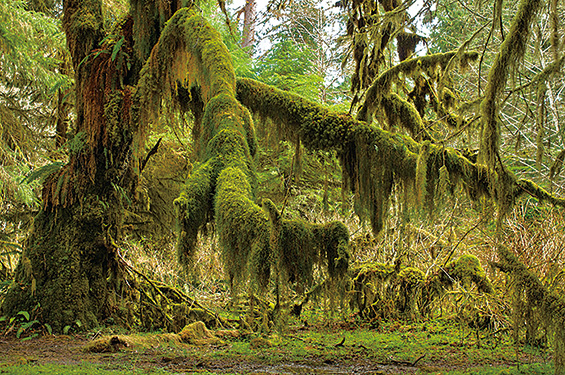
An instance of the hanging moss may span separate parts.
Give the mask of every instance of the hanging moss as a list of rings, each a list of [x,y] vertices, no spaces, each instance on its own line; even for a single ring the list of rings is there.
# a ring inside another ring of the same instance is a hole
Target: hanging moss
[[[502,44],[487,78],[487,85],[481,107],[481,116],[482,129],[480,151],[480,161],[493,169],[497,169],[497,157],[499,149],[500,139],[500,126],[498,118],[498,107],[497,102],[506,85],[508,74],[511,69],[524,54],[532,21],[535,17],[542,3],[540,0],[522,0],[519,5],[518,10],[512,21],[510,28],[506,37]]]
[[[433,140],[422,120],[419,113],[414,106],[393,92],[391,94],[383,96],[381,103],[388,120],[389,126],[398,126],[406,129],[415,140]]]
[[[359,110],[357,115],[357,119],[363,121],[370,122],[375,111],[379,109],[382,105],[381,101],[384,96],[390,93],[393,83],[397,81],[402,73],[408,76],[421,71],[428,72],[430,76],[434,76],[433,71],[439,68],[445,68],[451,59],[455,56],[456,52],[442,53],[417,57],[405,60],[380,74],[374,81],[368,90],[365,97],[365,101]],[[461,61],[465,62],[475,60],[479,57],[477,52],[467,52],[461,57]]]
[[[200,87],[200,93],[204,104],[222,92],[233,98],[235,90],[235,76],[231,59],[227,49],[221,40],[220,34],[213,28],[193,8],[182,8],[174,14],[167,23],[161,34],[159,41],[152,51],[140,74],[140,79],[136,93],[134,119],[142,123],[146,123],[158,113],[159,99],[174,92],[177,82],[181,82],[185,88]]]
[[[415,186],[416,199],[416,203],[419,207],[423,203],[426,190],[427,170],[428,162],[430,151],[430,145],[429,141],[423,143],[421,148],[416,167]]]
[[[326,260],[328,272],[331,278],[339,278],[344,277],[348,269],[350,256],[349,251],[349,232],[346,226],[342,222],[334,221],[323,225],[316,225],[314,228],[315,241],[320,249],[320,258]]]
[[[425,38],[417,34],[403,31],[401,31],[396,35],[398,57],[401,62],[405,60],[413,54],[418,43],[425,41]]]
[[[313,266],[317,264],[325,267],[331,280],[345,277],[349,264],[349,233],[347,228],[343,223],[335,221],[325,224],[313,224],[300,220],[291,220],[283,219],[280,213],[272,201],[265,199],[262,205],[270,220],[270,241],[273,254],[272,258],[277,272],[282,274],[286,280],[297,285],[297,290],[300,294],[308,287],[312,286],[313,276]]]
[[[308,149],[333,149],[337,151],[342,168],[344,185],[355,193],[355,208],[358,215],[371,221],[374,232],[378,233],[382,229],[393,184],[397,181],[403,181],[405,186],[409,186],[415,182],[418,159],[422,145],[407,136],[392,133],[354,120],[349,116],[332,112],[321,106],[306,100],[297,95],[279,90],[249,79],[240,79],[237,84],[238,99],[252,111],[266,118],[272,119],[277,127],[284,129],[283,133],[299,134],[301,140]],[[452,186],[463,185],[471,199],[507,197],[498,201],[505,211],[521,194],[529,194],[558,205],[565,205],[565,201],[549,194],[528,180],[519,180],[507,170],[505,175],[507,190],[494,189],[499,174],[483,165],[474,163],[457,150],[434,144],[430,142],[426,167],[426,188],[424,192],[427,208],[432,209],[439,184]],[[433,55],[443,64],[447,64],[453,53],[445,55]],[[401,64],[416,64],[416,61],[407,60]],[[477,57],[474,52],[468,58]]]

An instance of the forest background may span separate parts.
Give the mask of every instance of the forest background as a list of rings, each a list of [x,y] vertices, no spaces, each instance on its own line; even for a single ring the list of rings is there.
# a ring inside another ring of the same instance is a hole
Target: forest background
[[[213,2],[195,4],[228,48],[236,77],[256,80],[279,89],[274,95],[297,94],[284,99],[320,112],[322,107],[355,121],[367,123],[392,135],[382,143],[359,145],[354,158],[341,148],[309,135],[302,124],[293,129],[276,108],[264,108],[238,87],[239,101],[251,110],[257,138],[253,196],[268,216],[272,247],[298,251],[288,257],[308,256],[303,244],[284,243],[287,227],[304,225],[304,231],[338,221],[345,224],[348,234],[347,253],[325,258],[316,245],[311,259],[296,265],[273,249],[271,276],[265,281],[250,262],[234,268],[223,230],[218,220],[200,219],[195,232],[184,215],[191,177],[205,170],[200,129],[203,113],[192,91],[183,109],[182,92],[160,98],[158,114],[152,114],[139,151],[138,182],[111,186],[112,194],[119,201],[120,216],[103,239],[123,267],[119,279],[159,282],[210,308],[224,307],[239,292],[247,303],[260,295],[256,308],[269,318],[251,317],[247,329],[269,331],[279,318],[297,309],[315,309],[366,322],[394,319],[427,319],[447,315],[457,316],[470,325],[495,332],[512,326],[516,341],[549,346],[556,352],[555,372],[563,371],[563,248],[564,145],[563,112],[563,6],[558,1],[509,3],[428,2],[416,5],[387,2],[339,2],[335,4],[272,1],[264,13]],[[32,296],[41,285],[33,264],[26,255],[35,216],[63,204],[64,179],[54,180],[90,140],[77,124],[81,105],[75,75],[82,64],[67,46],[61,3],[3,1],[0,10],[0,127],[0,298],[28,278]],[[2,306],[7,330],[18,324],[31,332],[79,330],[102,317],[53,319],[45,305],[23,306],[16,297],[12,307]],[[130,72],[137,69],[116,29],[131,7],[124,2],[106,2],[101,5],[103,37],[99,38],[111,62]],[[106,317],[146,330],[182,328],[150,316],[137,294]],[[409,149],[415,156],[398,161],[397,148]],[[260,94],[264,87],[241,79]],[[341,272],[339,260],[346,260],[346,271]],[[117,277],[109,269],[103,278]],[[135,311],[128,321],[126,310]]]

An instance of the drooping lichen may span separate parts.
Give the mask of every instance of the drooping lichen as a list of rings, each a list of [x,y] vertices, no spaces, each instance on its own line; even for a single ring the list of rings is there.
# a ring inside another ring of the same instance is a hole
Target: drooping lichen
[[[362,121],[371,122],[373,114],[382,107],[382,98],[390,93],[393,83],[399,80],[400,74],[411,75],[423,71],[432,77],[436,76],[435,69],[444,69],[451,60],[456,54],[456,52],[442,53],[417,57],[405,60],[380,74],[374,81],[367,91],[364,102],[357,114],[357,119]],[[475,60],[479,57],[477,52],[466,52],[461,57],[461,62],[464,63],[471,60]]]
[[[291,283],[296,283],[299,294],[313,285],[313,268],[315,264],[325,267],[331,280],[343,278],[347,271],[349,264],[349,231],[343,223],[335,221],[325,224],[314,224],[301,220],[291,220],[283,219],[280,213],[272,201],[265,199],[262,205],[269,218],[270,226],[270,239],[273,263],[276,272]]]

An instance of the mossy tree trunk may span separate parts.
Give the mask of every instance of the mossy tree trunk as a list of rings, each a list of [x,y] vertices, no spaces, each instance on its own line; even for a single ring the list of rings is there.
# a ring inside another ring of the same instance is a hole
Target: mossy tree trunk
[[[94,327],[121,310],[118,296],[123,296],[123,276],[115,245],[120,238],[124,204],[133,195],[138,182],[140,153],[143,148],[143,130],[138,123],[130,120],[133,95],[143,61],[149,56],[144,41],[158,38],[159,22],[143,19],[147,36],[134,28],[134,17],[128,16],[118,22],[109,36],[104,39],[102,9],[102,0],[65,0],[63,23],[75,73],[76,110],[75,136],[69,143],[70,156],[67,164],[49,176],[43,184],[43,209],[36,218],[15,273],[15,279],[3,302],[2,313],[12,317],[22,310],[32,312],[39,321],[50,324],[55,332],[60,332],[67,326]],[[160,12],[150,12],[158,6],[149,3],[142,11],[159,20]],[[139,34],[135,45],[133,35],[134,31]]]

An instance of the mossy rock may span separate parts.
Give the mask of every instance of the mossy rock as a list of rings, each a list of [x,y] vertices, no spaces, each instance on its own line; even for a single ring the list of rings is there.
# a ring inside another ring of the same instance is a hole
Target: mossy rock
[[[91,353],[114,353],[118,352],[122,348],[130,346],[125,340],[118,337],[118,336],[106,337],[102,337],[92,341],[85,345],[82,349],[84,352]]]
[[[182,331],[179,334],[182,341],[188,344],[201,346],[208,345],[216,345],[223,344],[223,341],[214,335],[211,331],[207,329],[206,325],[202,321],[198,321],[184,327]]]

